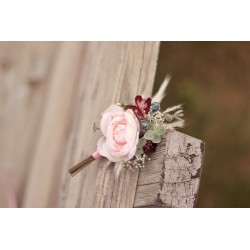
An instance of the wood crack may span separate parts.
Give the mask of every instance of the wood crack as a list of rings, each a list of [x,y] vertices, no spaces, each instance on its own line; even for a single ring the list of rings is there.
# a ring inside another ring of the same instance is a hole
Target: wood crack
[[[177,131],[169,131],[166,136],[165,150],[163,159],[160,163],[157,158],[152,164],[155,168],[155,174],[151,172],[153,179],[157,180],[158,175],[158,182],[150,185],[145,184],[146,181],[140,180],[143,184],[138,183],[138,188],[136,196],[136,201],[135,203],[137,207],[147,207],[147,203],[151,207],[153,203],[157,207],[194,207],[195,203],[196,203],[200,180],[202,162],[204,154],[204,144],[202,141],[183,134]],[[149,197],[154,194],[155,192],[155,197]],[[143,201],[144,198],[147,202]]]

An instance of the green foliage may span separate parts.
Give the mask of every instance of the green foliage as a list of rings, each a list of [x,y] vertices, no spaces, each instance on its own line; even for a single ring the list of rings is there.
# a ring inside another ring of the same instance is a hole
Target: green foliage
[[[153,139],[152,140],[153,143],[160,143],[161,141],[161,136],[156,134],[155,134]]]
[[[154,127],[154,134],[157,135],[161,136],[165,134],[165,129],[163,125],[158,125]]]
[[[135,155],[139,155],[143,154],[143,148],[146,143],[146,139],[144,138],[140,138],[142,139],[139,139],[137,146],[136,152]]]
[[[165,129],[163,125],[157,125],[155,126],[154,126],[152,130],[148,130],[144,135],[144,137],[146,140],[150,140],[154,143],[160,143],[161,141],[161,136],[165,134]]]
[[[172,122],[173,118],[173,116],[167,113],[166,115],[165,113],[164,120],[169,123]]]
[[[95,121],[93,124],[93,130],[94,134],[97,130],[100,130],[100,128],[96,126]]]
[[[147,133],[144,134],[144,138],[147,140],[152,140],[153,139],[155,134],[153,130],[149,130],[145,132]]]

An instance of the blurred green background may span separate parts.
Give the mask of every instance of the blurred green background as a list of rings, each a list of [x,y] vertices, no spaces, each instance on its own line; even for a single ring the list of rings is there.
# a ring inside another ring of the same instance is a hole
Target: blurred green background
[[[183,103],[186,123],[186,127],[180,131],[182,132],[205,141],[206,145],[202,176],[198,202],[198,207],[250,207],[250,155],[249,153],[250,129],[250,42],[162,42],[160,47],[159,60],[155,81],[154,92],[156,92],[159,86],[164,79],[166,74],[170,73],[172,77],[167,91],[167,95],[162,106],[165,107]]]

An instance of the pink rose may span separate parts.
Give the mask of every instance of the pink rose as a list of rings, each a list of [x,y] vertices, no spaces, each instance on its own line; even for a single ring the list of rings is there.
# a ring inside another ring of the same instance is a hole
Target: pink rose
[[[97,144],[97,150],[99,154],[107,158],[112,162],[127,161],[131,159],[135,154],[139,137],[139,133],[140,129],[139,122],[132,110],[128,110],[124,111],[120,106],[115,105],[111,105],[102,115],[100,126],[101,131],[103,135],[99,140]]]

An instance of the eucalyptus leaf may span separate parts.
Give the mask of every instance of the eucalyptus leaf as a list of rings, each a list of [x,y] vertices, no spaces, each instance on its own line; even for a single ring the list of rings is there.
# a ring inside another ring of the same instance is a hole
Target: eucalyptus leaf
[[[158,125],[154,128],[154,132],[155,134],[160,136],[164,134],[165,133],[165,129],[164,126],[160,125]]]
[[[172,115],[168,114],[165,114],[165,115],[164,119],[168,122],[172,122],[173,118]]]
[[[146,139],[144,138],[140,138],[142,139],[139,139],[137,146],[138,147],[143,147],[146,143]]]
[[[137,148],[135,155],[138,155],[136,156],[143,154],[143,152],[142,148]]]
[[[95,123],[94,121],[93,126],[93,132],[95,133],[96,132],[98,128]]]
[[[134,154],[139,155],[143,154],[143,148],[146,143],[146,139],[145,138],[140,138],[142,139],[139,139],[137,146],[136,153]]]
[[[155,135],[154,131],[150,130],[148,130],[144,135],[143,137],[147,140],[152,140],[153,139]]]
[[[154,130],[154,125],[150,123],[148,125],[148,130]]]
[[[161,141],[161,136],[157,135],[156,134],[152,140],[153,143],[160,143]]]

